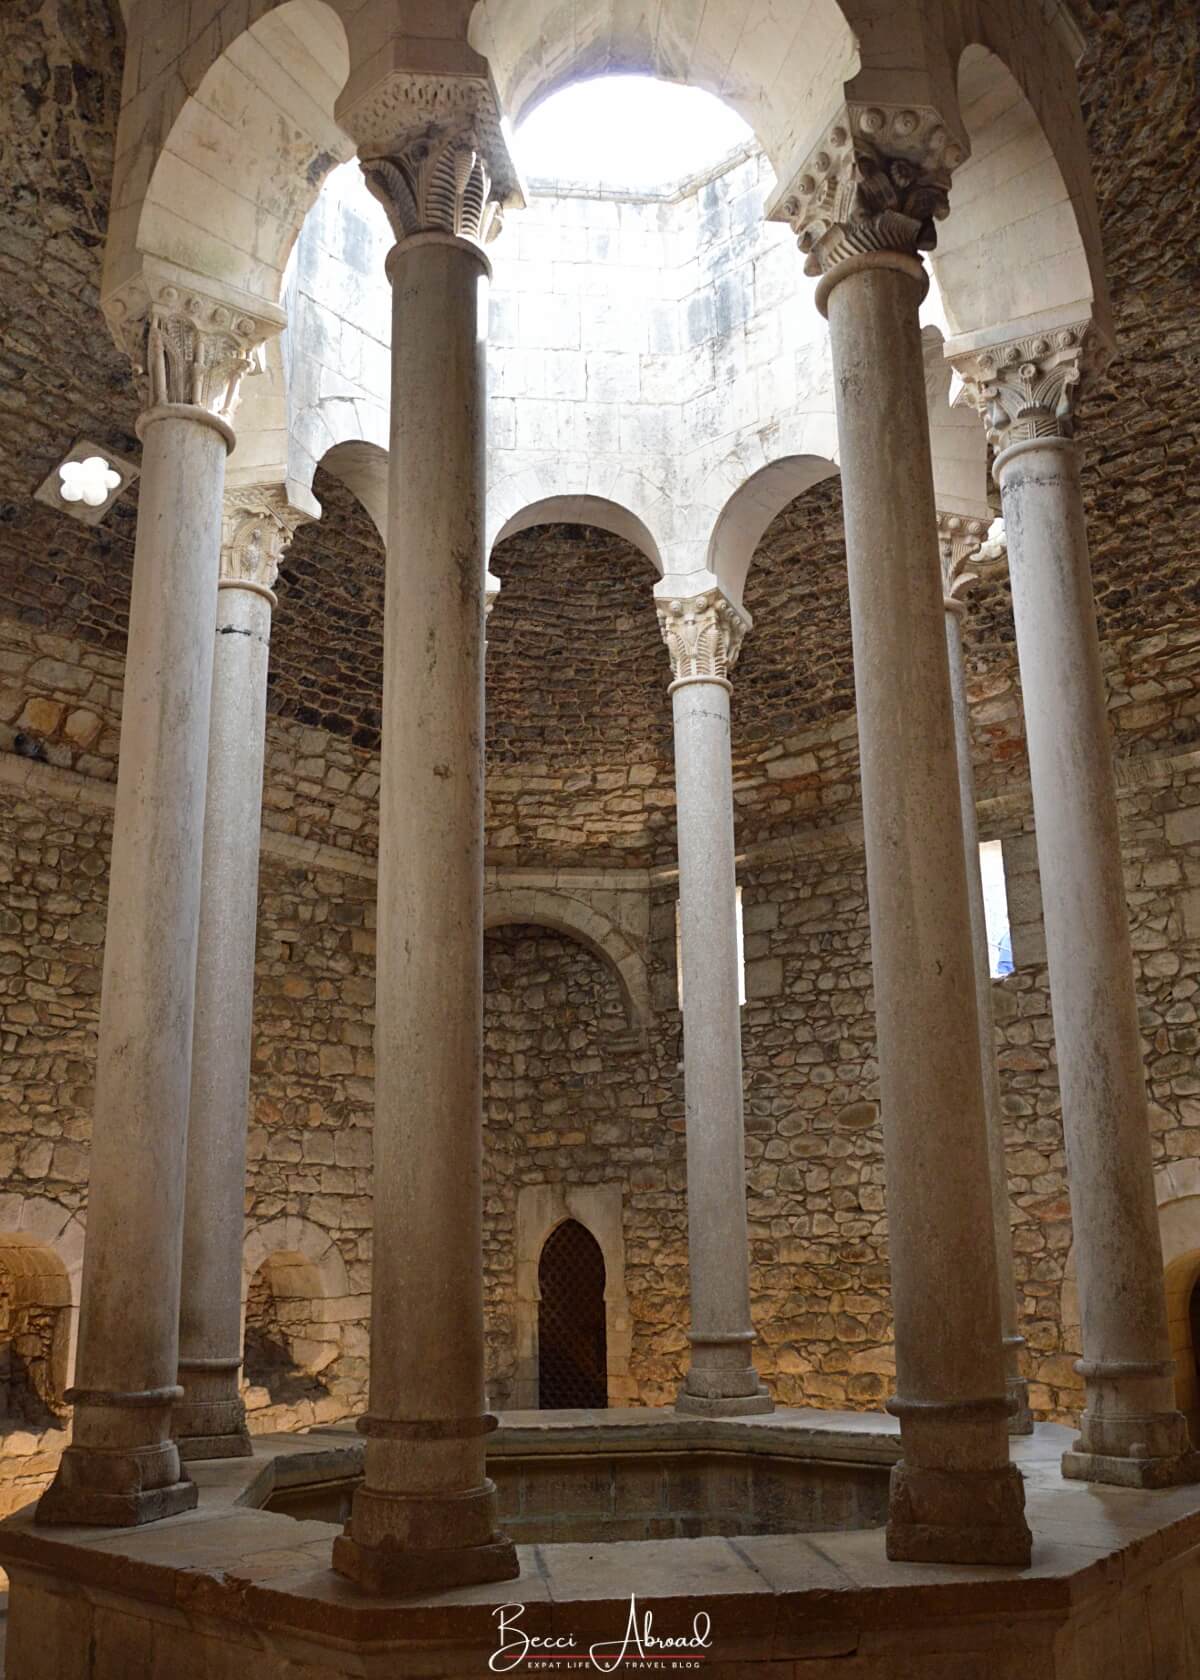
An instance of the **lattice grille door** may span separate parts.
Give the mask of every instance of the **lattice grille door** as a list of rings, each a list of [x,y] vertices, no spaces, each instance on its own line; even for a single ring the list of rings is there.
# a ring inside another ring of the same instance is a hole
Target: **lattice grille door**
[[[582,1224],[570,1219],[555,1228],[544,1245],[539,1264],[539,1404],[542,1409],[579,1408],[607,1407],[607,1362],[604,1294],[605,1268],[600,1246]]]

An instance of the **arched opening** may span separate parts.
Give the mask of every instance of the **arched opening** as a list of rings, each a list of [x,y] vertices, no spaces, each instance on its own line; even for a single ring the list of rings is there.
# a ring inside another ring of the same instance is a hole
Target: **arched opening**
[[[543,1247],[539,1262],[538,1359],[539,1404],[542,1409],[603,1408],[607,1406],[607,1356],[605,1306],[605,1265],[601,1248],[587,1228],[575,1219],[566,1219],[552,1230]]]
[[[609,74],[574,82],[549,95],[524,117],[513,138],[522,173],[531,181],[561,181],[595,190],[606,187],[633,192],[664,192],[695,176],[717,169],[732,155],[754,144],[753,132],[734,110],[708,91],[638,74]]]
[[[67,1271],[61,1259],[48,1246],[15,1233],[0,1234],[0,1432],[38,1432],[62,1426],[67,1410],[64,1400],[69,1355],[71,1294]]]
[[[547,866],[625,867],[647,866],[661,857],[673,818],[674,782],[670,708],[664,697],[670,674],[653,604],[654,571],[643,553],[619,535],[578,524],[539,524],[508,537],[492,551],[491,567],[503,585],[488,624],[487,703],[489,861],[500,867],[523,864],[531,853]],[[544,790],[536,817],[528,794],[531,786]]]
[[[1175,1398],[1177,1407],[1187,1418],[1193,1445],[1200,1439],[1200,1251],[1192,1250],[1169,1263],[1164,1274],[1170,1344],[1174,1365]]]
[[[658,543],[644,521],[630,509],[609,499],[589,494],[554,494],[544,496],[521,507],[505,520],[494,540],[496,544],[539,526],[560,525],[588,526],[609,533],[640,552],[661,575],[663,566]]]
[[[735,600],[741,601],[751,565],[767,530],[784,509],[814,486],[838,473],[834,460],[812,455],[790,455],[772,460],[745,479],[726,501],[716,520],[709,543],[708,567]]]
[[[330,450],[314,475],[313,489],[321,508],[321,519],[301,526],[285,557],[280,581],[288,603],[273,627],[268,685],[270,714],[309,728],[318,728],[364,752],[378,751],[382,727],[384,552],[380,522],[386,523],[386,458],[369,443],[347,443]]]
[[[478,0],[471,14],[468,39],[489,62],[503,108],[516,126],[556,90],[604,74],[652,76],[708,91],[736,111],[755,132],[781,179],[798,168],[811,131],[823,114],[830,86],[848,81],[859,68],[858,44],[841,7],[832,0],[814,0],[803,6],[745,9],[742,17],[721,6],[698,7],[694,0],[596,0],[586,7],[564,6],[556,0],[534,0],[517,7],[500,0]]]
[[[1103,282],[1095,286],[1084,235],[1090,207],[1069,189],[1043,124],[1006,64],[983,44],[967,45],[958,65],[958,94],[963,123],[972,145],[969,157],[954,173],[950,216],[940,225],[931,264],[941,290],[946,321],[951,335],[972,334],[1031,317],[1041,320],[1056,316],[1065,324],[1091,315],[1094,298],[1103,309]]]
[[[343,23],[335,7],[320,0],[284,0],[232,38],[196,82],[176,74],[159,93],[158,123],[164,138],[133,213],[118,217],[105,259],[105,292],[111,292],[146,255],[178,264],[183,270],[235,283],[244,294],[273,302],[279,298],[285,263],[304,218],[330,168],[352,154],[352,143],[333,119],[333,106],[349,72],[349,52]],[[134,195],[119,173],[113,202],[123,204]],[[143,147],[128,151],[144,169]],[[155,127],[147,114],[146,133]]]
[[[326,1398],[330,1391],[319,1375],[339,1356],[336,1327],[321,1323],[320,1308],[324,1293],[318,1267],[298,1252],[278,1251],[266,1257],[251,1278],[246,1301],[243,1377],[249,1391],[259,1390],[257,1407],[247,1398],[248,1411]]]
[[[522,924],[551,930],[579,943],[609,967],[617,983],[624,1008],[624,1026],[637,1035],[648,1030],[653,1012],[646,958],[612,921],[568,893],[546,888],[499,888],[486,891],[484,902],[485,931]]]

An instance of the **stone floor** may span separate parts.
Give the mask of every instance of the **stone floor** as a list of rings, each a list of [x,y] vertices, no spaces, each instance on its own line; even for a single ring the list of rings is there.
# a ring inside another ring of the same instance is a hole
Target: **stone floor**
[[[631,1593],[661,1635],[690,1636],[697,1615],[711,1618],[711,1644],[695,1657],[709,1680],[977,1680],[985,1670],[989,1680],[1196,1680],[1200,1673],[1200,1488],[1139,1492],[1063,1481],[1058,1462],[1070,1432],[1043,1425],[1012,1454],[1025,1476],[1035,1555],[1026,1570],[889,1564],[882,1531],[520,1546],[520,1580],[404,1602],[365,1598],[328,1569],[334,1526],[259,1509],[273,1489],[346,1476],[358,1452],[344,1429],[257,1440],[254,1459],[197,1465],[199,1510],[132,1532],[37,1529],[26,1512],[0,1526],[0,1558],[13,1580],[9,1680],[82,1680],[95,1674],[197,1680],[314,1680],[489,1675],[500,1606],[522,1605],[512,1634],[574,1639],[584,1673],[592,1641],[620,1642],[629,1622]],[[781,1411],[768,1418],[704,1424],[726,1439],[763,1434],[805,1439],[815,1456],[895,1456],[895,1426],[886,1417]],[[686,1434],[695,1421],[642,1411],[606,1414],[510,1414],[503,1420],[505,1437],[554,1449],[576,1432]],[[688,1669],[683,1657],[655,1671]]]

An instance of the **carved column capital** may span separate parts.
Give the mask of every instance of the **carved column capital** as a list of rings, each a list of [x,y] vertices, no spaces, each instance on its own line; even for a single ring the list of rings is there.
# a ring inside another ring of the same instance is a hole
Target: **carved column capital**
[[[880,252],[896,252],[913,257],[936,246],[936,222],[948,214],[951,170],[966,158],[966,146],[950,134],[936,111],[922,107],[885,107],[854,102],[842,108],[772,211],[772,218],[789,222],[806,257],[805,273],[817,278],[849,258]]]
[[[274,598],[273,589],[284,554],[300,524],[307,522],[308,516],[291,506],[283,485],[242,487],[226,492],[223,509],[219,588],[247,588]]]
[[[524,203],[519,178],[508,150],[493,89],[485,74],[428,74],[392,66],[343,115],[359,145],[360,160],[370,192],[384,205],[398,242],[420,233],[437,232],[486,244],[499,233],[504,207]]]
[[[675,682],[697,680],[726,681],[737,660],[749,620],[716,588],[695,596],[661,600],[656,603],[661,636],[667,647]]]
[[[180,404],[202,409],[227,426],[233,425],[244,376],[262,370],[265,342],[283,328],[284,312],[258,299],[252,307],[220,295],[218,289],[168,266],[147,263],[136,277],[104,300],[104,311],[117,342],[130,357],[148,408]]]
[[[998,452],[1016,443],[1049,438],[1070,438],[1073,434],[1076,402],[1083,378],[1101,367],[1104,355],[1100,337],[1090,321],[1082,321],[977,349],[951,354],[948,358],[964,384],[958,400],[976,408],[984,421],[988,438]]]
[[[978,580],[978,576],[967,569],[979,555],[989,528],[989,520],[956,514],[939,513],[937,519],[939,552],[943,583],[944,605],[947,611],[965,612],[963,597]]]
[[[482,246],[494,239],[500,230],[503,208],[493,193],[489,168],[476,129],[468,123],[451,127],[430,126],[387,155],[363,156],[360,161],[370,192],[383,204],[398,242],[422,233],[440,233],[474,241]]]

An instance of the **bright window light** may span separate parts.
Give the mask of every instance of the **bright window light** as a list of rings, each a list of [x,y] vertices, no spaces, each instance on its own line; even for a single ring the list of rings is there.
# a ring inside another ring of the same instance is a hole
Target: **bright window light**
[[[65,503],[81,502],[90,507],[101,507],[121,482],[121,475],[112,469],[105,458],[97,455],[88,457],[81,461],[69,461],[58,468],[61,481],[60,496]]]
[[[980,844],[979,850],[989,957],[989,968],[992,978],[998,978],[1013,972],[1012,947],[1003,858],[1002,841],[996,840]]]
[[[746,1001],[742,887],[738,884],[735,889],[736,897],[736,939],[738,970],[738,1006],[744,1006]],[[677,899],[675,911],[677,995],[678,1007],[683,1010],[683,975],[681,919],[681,904]]]
[[[516,130],[514,144],[518,165],[529,180],[547,180],[629,191],[660,191],[711,168],[754,137],[750,128],[736,113],[708,92],[641,76],[607,76],[573,84],[543,101]]]

